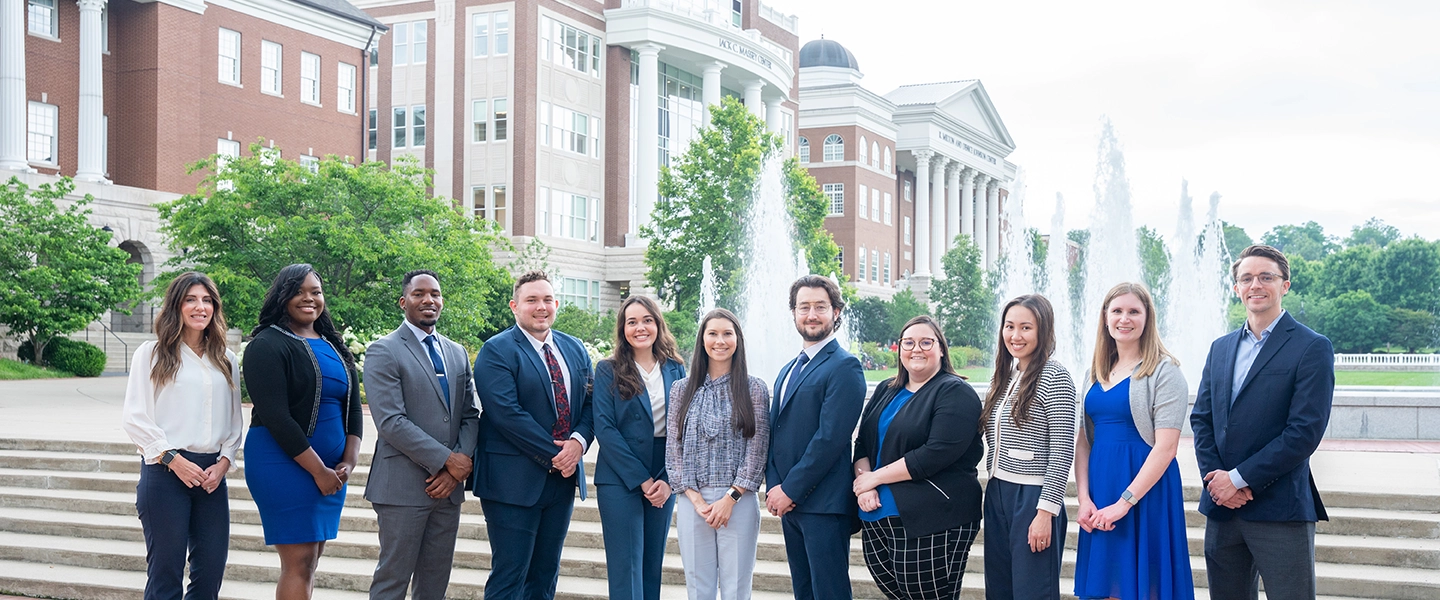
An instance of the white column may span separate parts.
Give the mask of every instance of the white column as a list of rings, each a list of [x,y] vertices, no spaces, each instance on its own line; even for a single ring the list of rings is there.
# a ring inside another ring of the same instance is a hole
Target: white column
[[[933,276],[939,277],[943,275],[943,264],[942,260],[946,247],[944,239],[946,214],[945,205],[945,167],[952,161],[944,156],[937,155],[931,166],[932,170],[931,180],[932,190],[930,196],[931,208],[931,242],[930,249],[931,271]]]
[[[986,267],[991,268],[998,259],[1000,229],[999,206],[999,199],[1000,181],[992,179],[989,184],[987,199],[987,224]]]
[[[25,48],[27,5],[26,0],[0,0],[0,169],[29,171],[26,142],[28,129],[27,122]]]
[[[947,177],[947,195],[946,202],[947,208],[946,217],[946,242],[945,247],[947,251],[954,247],[954,240],[959,234],[960,213],[959,198],[959,188],[960,174],[966,168],[957,162],[952,162],[946,171]]]
[[[975,169],[967,167],[962,175],[960,208],[961,234],[974,237],[974,192],[975,178],[978,173]]]
[[[763,119],[762,108],[763,103],[762,97],[764,82],[759,80],[753,80],[745,83],[743,98],[745,106],[755,115]]]
[[[975,244],[980,253],[982,266],[986,264],[985,254],[987,233],[986,222],[986,210],[985,187],[989,179],[988,175],[978,174],[974,186],[975,218],[973,231]]]
[[[765,119],[767,131],[771,133],[779,133],[782,126],[781,109],[782,97],[776,96],[765,100]]]
[[[637,171],[638,177],[636,228],[649,224],[654,205],[658,196],[658,76],[658,54],[664,47],[646,43],[633,48],[639,55],[639,100],[637,132]]]
[[[94,182],[104,181],[105,166],[103,152],[104,129],[103,108],[103,93],[101,12],[106,0],[79,0],[80,18],[79,53],[79,100],[76,180]]]
[[[454,141],[457,130],[454,125],[455,101],[455,8],[453,0],[437,0],[434,31],[432,39],[436,50],[434,82],[434,98],[429,101],[427,134],[431,137],[426,142],[433,145],[433,162],[427,166],[433,170],[432,186],[437,195],[449,197],[454,194],[454,179],[457,175],[464,181],[464,170],[458,173],[452,168],[454,153]],[[473,204],[473,195],[462,191],[461,198],[469,196]],[[322,73],[326,72],[326,68],[322,62]],[[322,97],[322,103],[330,101]]]
[[[718,62],[708,63],[703,66],[702,99],[705,105],[704,124],[708,125],[710,121],[710,106],[721,104],[722,94],[721,71],[726,67],[725,63]]]
[[[927,149],[912,152],[916,162],[914,245],[914,276],[931,276],[930,245],[930,204],[929,200],[930,176],[930,164],[933,153]]]

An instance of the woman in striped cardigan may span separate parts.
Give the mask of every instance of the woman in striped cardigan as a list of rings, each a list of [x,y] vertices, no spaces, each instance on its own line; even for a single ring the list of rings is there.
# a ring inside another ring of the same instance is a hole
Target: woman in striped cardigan
[[[984,500],[984,568],[987,599],[1059,599],[1059,581],[1066,527],[1064,496],[1073,458],[1076,429],[1076,396],[1073,378],[1051,355],[1056,345],[1054,313],[1046,297],[1034,294],[1017,297],[1005,304],[993,375],[981,418],[989,452],[985,463],[989,478]]]

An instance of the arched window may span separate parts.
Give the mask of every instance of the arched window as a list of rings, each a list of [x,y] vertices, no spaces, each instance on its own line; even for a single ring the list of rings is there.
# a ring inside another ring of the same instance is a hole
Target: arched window
[[[891,149],[887,146],[884,150],[884,171],[888,173],[892,173],[892,156]]]
[[[871,151],[871,166],[875,168],[879,168],[880,158],[880,151],[877,143],[872,142]]]
[[[867,149],[867,141],[866,137],[862,135],[859,140],[859,145],[857,150],[858,154],[858,161],[862,164],[869,162],[869,155]]]
[[[842,137],[837,134],[831,134],[825,138],[823,145],[823,162],[836,162],[844,160],[844,142]]]
[[[803,136],[799,138],[798,145],[799,145],[798,158],[799,162],[804,163],[810,162],[810,145],[807,138]]]

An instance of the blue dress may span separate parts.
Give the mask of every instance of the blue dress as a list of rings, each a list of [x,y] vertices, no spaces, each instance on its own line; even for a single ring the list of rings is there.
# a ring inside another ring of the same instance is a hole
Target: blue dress
[[[330,540],[337,536],[341,512],[346,496],[346,485],[330,496],[323,496],[309,472],[282,450],[266,427],[251,427],[245,441],[245,477],[247,485],[260,513],[266,545],[308,543]],[[333,468],[342,458],[346,443],[342,406],[348,399],[348,375],[344,362],[325,339],[307,339],[319,365],[322,379],[321,396],[316,426],[309,439],[311,447],[327,467]]]
[[[1194,589],[1186,530],[1181,477],[1177,463],[1173,458],[1161,478],[1111,531],[1080,532],[1075,579],[1075,595],[1080,598],[1117,598],[1121,600],[1161,599],[1194,599]],[[1094,437],[1088,461],[1089,491],[1098,511],[1116,502],[1141,469],[1151,450],[1136,428],[1129,404],[1130,381],[1128,377],[1107,391],[1097,382],[1088,391],[1084,403],[1085,413],[1094,423]]]

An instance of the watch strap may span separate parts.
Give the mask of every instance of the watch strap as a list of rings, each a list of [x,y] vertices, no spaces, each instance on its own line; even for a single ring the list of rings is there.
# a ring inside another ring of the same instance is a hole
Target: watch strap
[[[161,464],[167,466],[172,462],[175,457],[179,455],[179,451],[176,449],[170,449],[161,454],[160,459]]]
[[[1131,491],[1127,489],[1121,494],[1121,499],[1125,501],[1133,506],[1138,504],[1138,500]]]
[[[738,502],[743,496],[743,491],[733,487],[731,487],[727,493],[727,494],[733,501]]]

